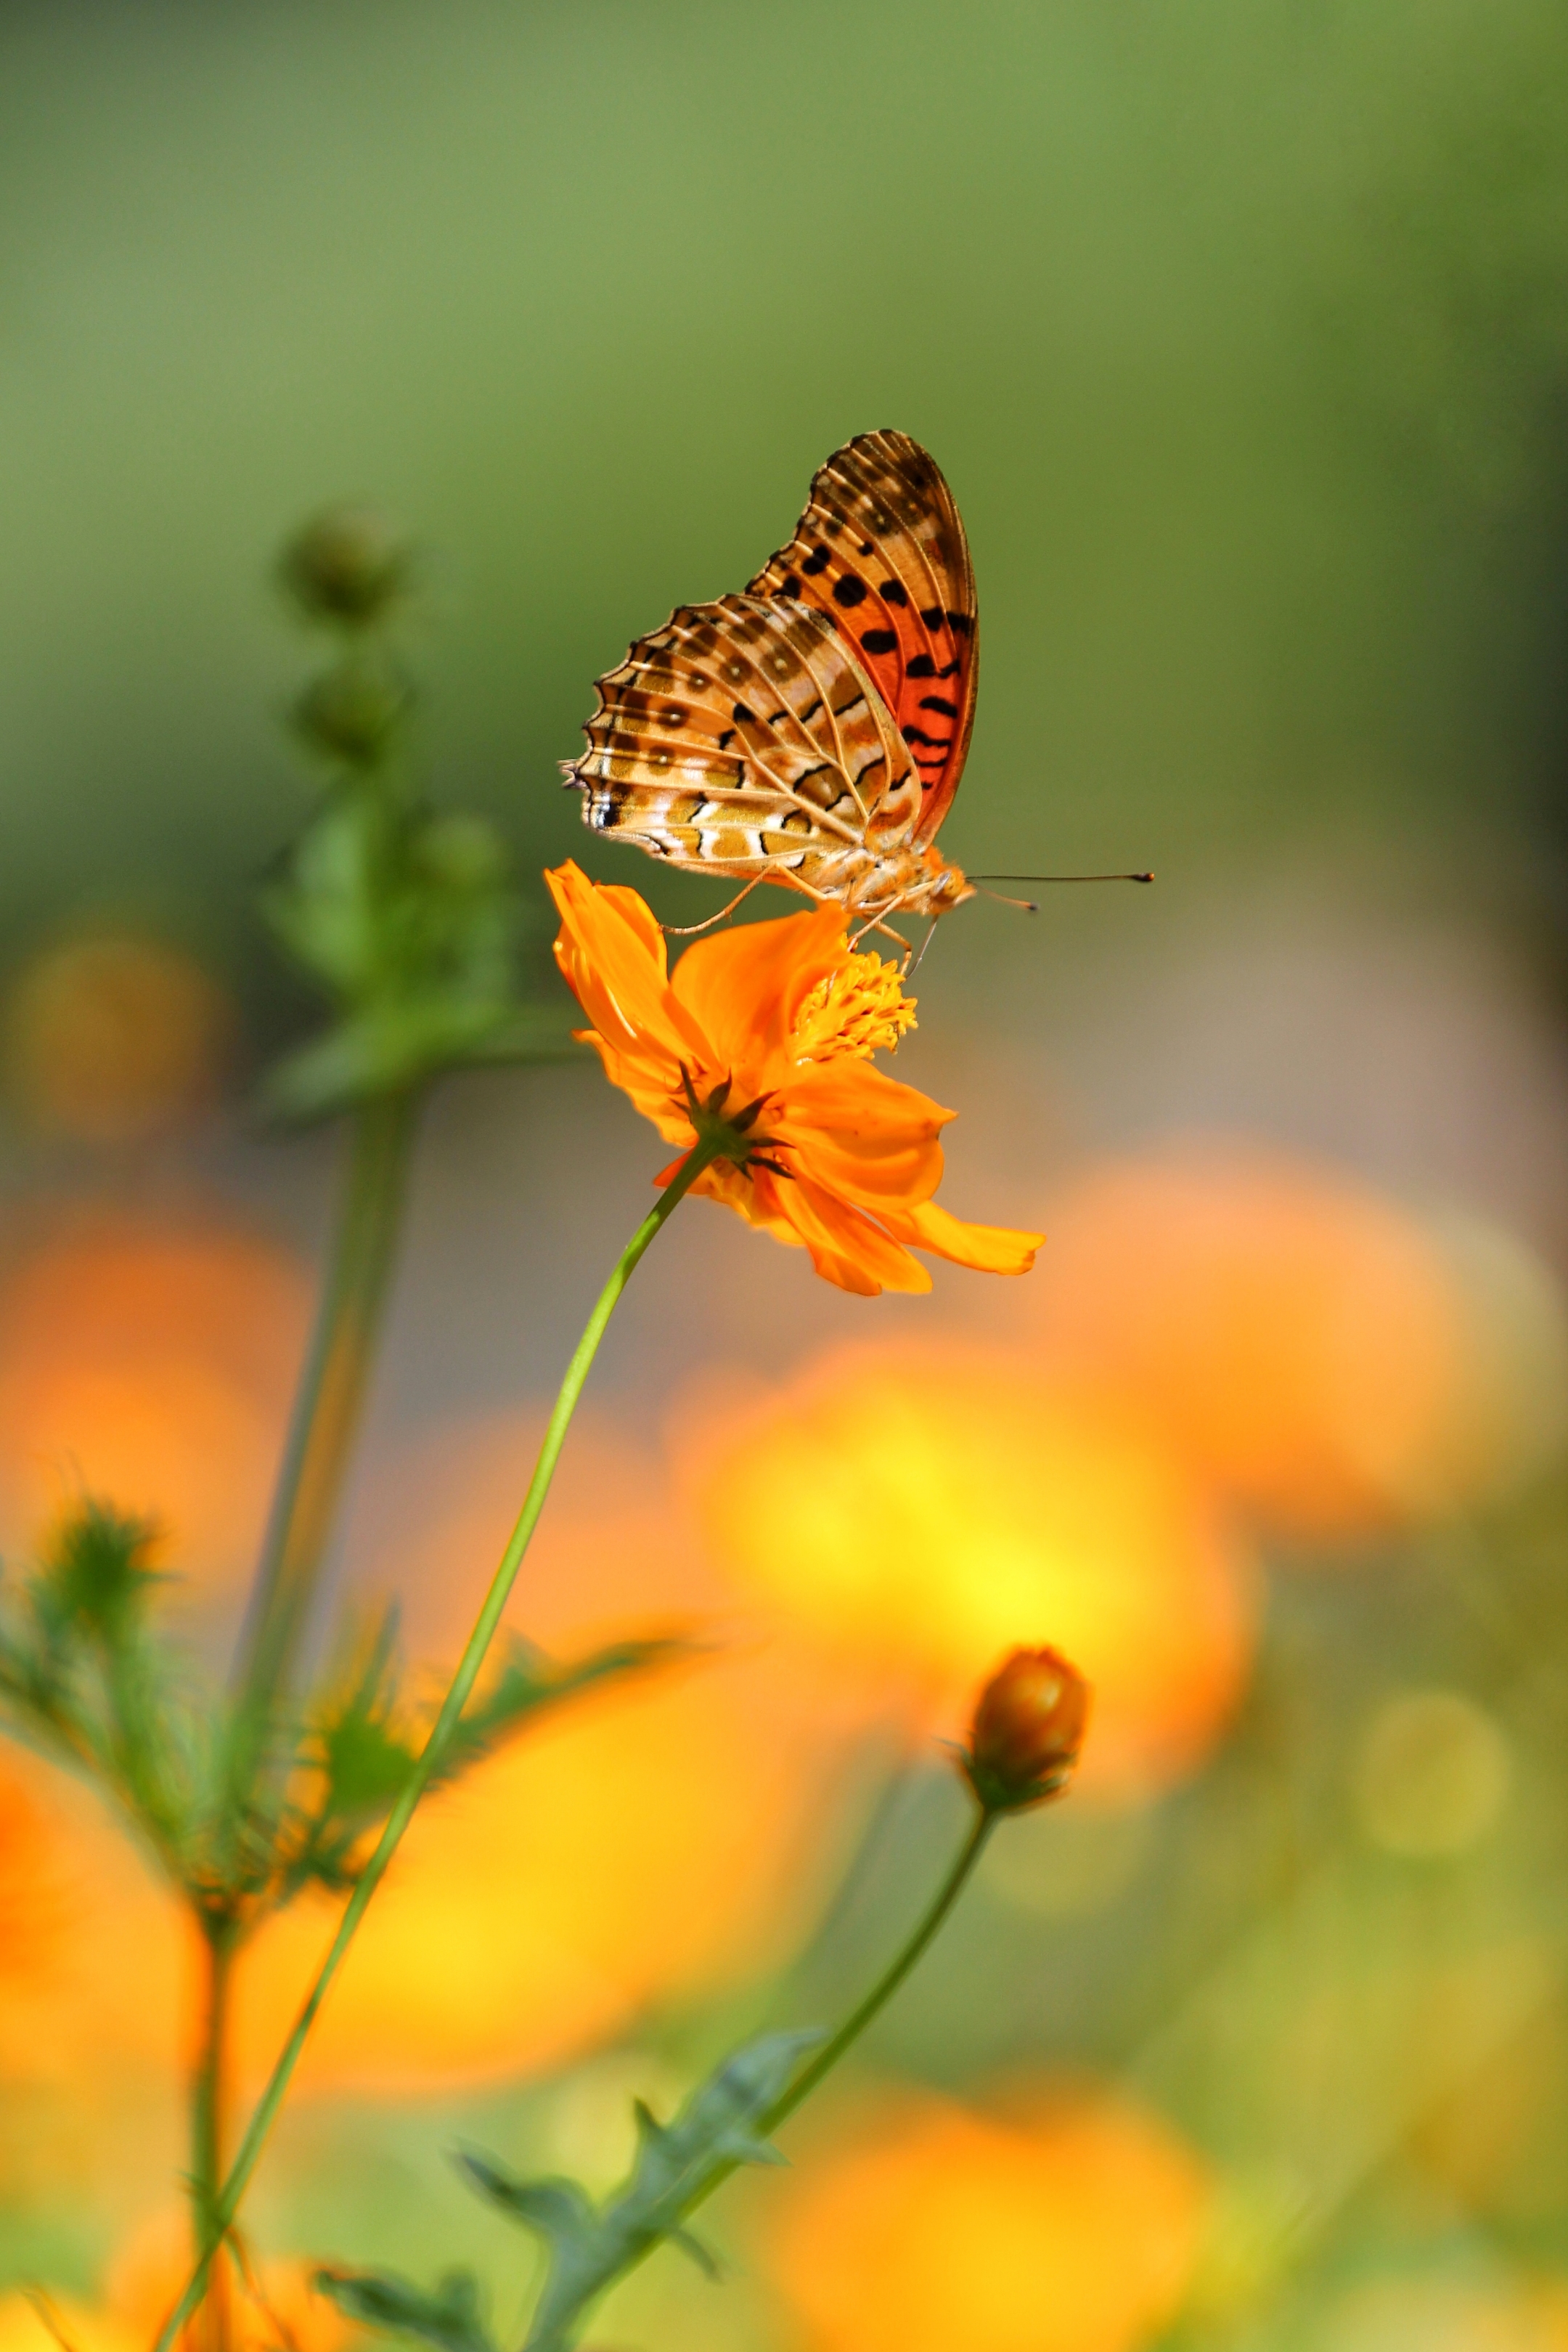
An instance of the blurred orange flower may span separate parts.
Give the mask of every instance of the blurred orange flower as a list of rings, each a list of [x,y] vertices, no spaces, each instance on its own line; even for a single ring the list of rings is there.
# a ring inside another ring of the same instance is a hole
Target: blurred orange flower
[[[805,2323],[814,2352],[952,2352],[959,2346],[1009,2352],[1125,2352],[1150,2340],[1176,2312],[1200,2249],[1210,2190],[1200,2161],[1158,2118],[1117,2097],[1091,2095],[1046,2101],[1023,2122],[997,2120],[933,2098],[893,2098],[845,2153],[826,2153],[788,2185],[767,2231],[766,2263],[780,2294]]]
[[[354,2332],[334,2305],[310,2287],[312,2264],[299,2260],[251,2261],[245,2273],[231,2264],[225,2280],[233,2352],[335,2352]],[[128,2332],[133,2345],[142,2347],[152,2342],[190,2274],[191,2223],[188,2210],[170,2205],[145,2217],[116,2251],[105,2282],[103,2314],[110,2323]]]
[[[934,1202],[944,1162],[937,1134],[954,1114],[870,1066],[873,1052],[892,1047],[915,1020],[898,967],[848,949],[844,911],[833,907],[722,932],[690,947],[669,977],[664,936],[640,894],[622,886],[593,886],[572,862],[546,875],[563,924],[555,949],[559,967],[593,1025],[579,1034],[598,1049],[607,1075],[683,1155],[697,1141],[699,1126],[727,1126],[732,1152],[708,1167],[692,1189],[724,1202],[778,1240],[808,1248],[819,1275],[860,1296],[928,1290],[931,1277],[908,1252],[915,1247],[975,1269],[1019,1275],[1031,1266],[1040,1235],[961,1223]]]
[[[956,1728],[975,1685],[1019,1642],[1051,1642],[1082,1668],[1095,1691],[1094,1726],[1078,1780],[1082,1789],[1128,1797],[1165,1784],[1197,1764],[1223,1727],[1247,1678],[1256,1630],[1252,1566],[1181,1456],[1146,1420],[1095,1394],[1038,1380],[1014,1358],[976,1349],[858,1346],[826,1352],[783,1387],[737,1406],[730,1381],[695,1388],[674,1412],[677,1452],[716,1563],[865,1675],[881,1705],[896,1677],[919,1708]]]
[[[43,1127],[96,1142],[125,1141],[150,1132],[204,1103],[211,1094],[235,1024],[232,1005],[192,956],[169,942],[134,933],[111,932],[67,940],[41,953],[17,980],[6,1008],[6,1045],[10,1080],[31,1116]]]
[[[0,1929],[9,1942],[0,1978],[0,2082],[71,2084],[90,2101],[100,2097],[110,2065],[171,2064],[180,2053],[176,2012],[185,1984],[183,1927],[177,1910],[104,1803],[82,1782],[18,1748],[5,1752],[0,1823]]]
[[[1506,1380],[1493,1362],[1500,1346],[1436,1234],[1396,1205],[1350,1180],[1254,1150],[1219,1145],[1098,1167],[1051,1206],[1052,1246],[1028,1307],[1048,1360],[1137,1402],[1166,1429],[1195,1466],[1271,1528],[1308,1539],[1368,1536],[1484,1485],[1490,1457],[1505,1452]]]
[[[379,2092],[412,2091],[557,2066],[624,2029],[648,2003],[733,1982],[789,1948],[807,1927],[831,1857],[821,1818],[842,1759],[842,1742],[824,1736],[809,1685],[774,1660],[756,1654],[715,1657],[584,1700],[553,1716],[419,1812],[314,2035],[300,2080]],[[247,2068],[268,2063],[308,1984],[329,1929],[324,1906],[306,1902],[265,1930],[238,1979],[236,2035]]]
[[[187,1230],[121,1220],[53,1230],[14,1258],[0,1286],[0,1544],[24,1553],[65,1501],[85,1489],[153,1517],[170,1530],[170,1565],[210,1588],[245,1571],[259,1539],[293,1381],[308,1320],[309,1295],[305,1270],[280,1246],[252,1234],[213,1227]]]
[[[66,1906],[54,1856],[47,1814],[30,1790],[11,1751],[0,1753],[0,1996],[10,1999],[47,1981],[57,1941],[66,1923]]]

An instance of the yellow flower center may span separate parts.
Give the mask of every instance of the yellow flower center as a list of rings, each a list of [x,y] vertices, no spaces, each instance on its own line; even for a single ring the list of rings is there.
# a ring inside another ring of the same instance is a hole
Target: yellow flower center
[[[863,1058],[879,1050],[894,1050],[903,1034],[916,1025],[915,1001],[903,995],[901,968],[873,952],[851,953],[803,1000],[791,1034],[791,1052],[796,1060],[820,1062],[843,1055]]]

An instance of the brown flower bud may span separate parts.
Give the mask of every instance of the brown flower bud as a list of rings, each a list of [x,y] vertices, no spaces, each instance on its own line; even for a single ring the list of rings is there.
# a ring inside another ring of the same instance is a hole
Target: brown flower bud
[[[378,619],[405,586],[411,557],[407,543],[392,525],[374,512],[344,508],[324,512],[303,529],[285,551],[281,567],[283,584],[309,614],[353,627]]]
[[[1090,1685],[1064,1657],[1050,1647],[1013,1652],[991,1676],[979,1696],[962,1766],[981,1804],[990,1812],[1021,1810],[1051,1797],[1064,1787],[1075,1767],[1086,1731],[1091,1698]]]

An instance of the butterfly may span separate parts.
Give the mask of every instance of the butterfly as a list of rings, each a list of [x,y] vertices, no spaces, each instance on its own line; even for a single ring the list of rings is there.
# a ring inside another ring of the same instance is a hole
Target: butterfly
[[[959,784],[972,726],[977,688],[977,615],[972,565],[959,510],[935,459],[908,435],[887,429],[857,436],[819,469],[793,538],[739,593],[676,610],[664,627],[632,645],[624,663],[601,678],[585,753],[564,768],[568,784],[584,792],[583,821],[683,869],[789,887],[876,926],[896,911],[937,916],[973,896],[973,886],[933,845]]]

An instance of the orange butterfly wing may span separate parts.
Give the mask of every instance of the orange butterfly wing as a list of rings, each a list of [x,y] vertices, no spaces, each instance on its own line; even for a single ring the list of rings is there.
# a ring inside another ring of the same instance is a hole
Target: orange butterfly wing
[[[748,585],[748,594],[789,599],[813,606],[831,619],[882,695],[919,774],[922,803],[911,835],[916,846],[932,841],[956,793],[972,729],[977,678],[977,605],[967,542],[956,502],[934,458],[911,437],[893,429],[860,435],[831,457],[817,474],[794,537]]]
[[[793,600],[730,596],[710,604],[678,608],[664,627],[632,645],[624,664],[598,681],[600,707],[587,727],[587,751],[567,768],[568,781],[586,793],[585,819],[592,829],[614,834],[677,866],[799,885],[814,896],[843,896],[888,845],[907,841],[921,812],[920,780],[889,711],[843,635],[821,613]]]

